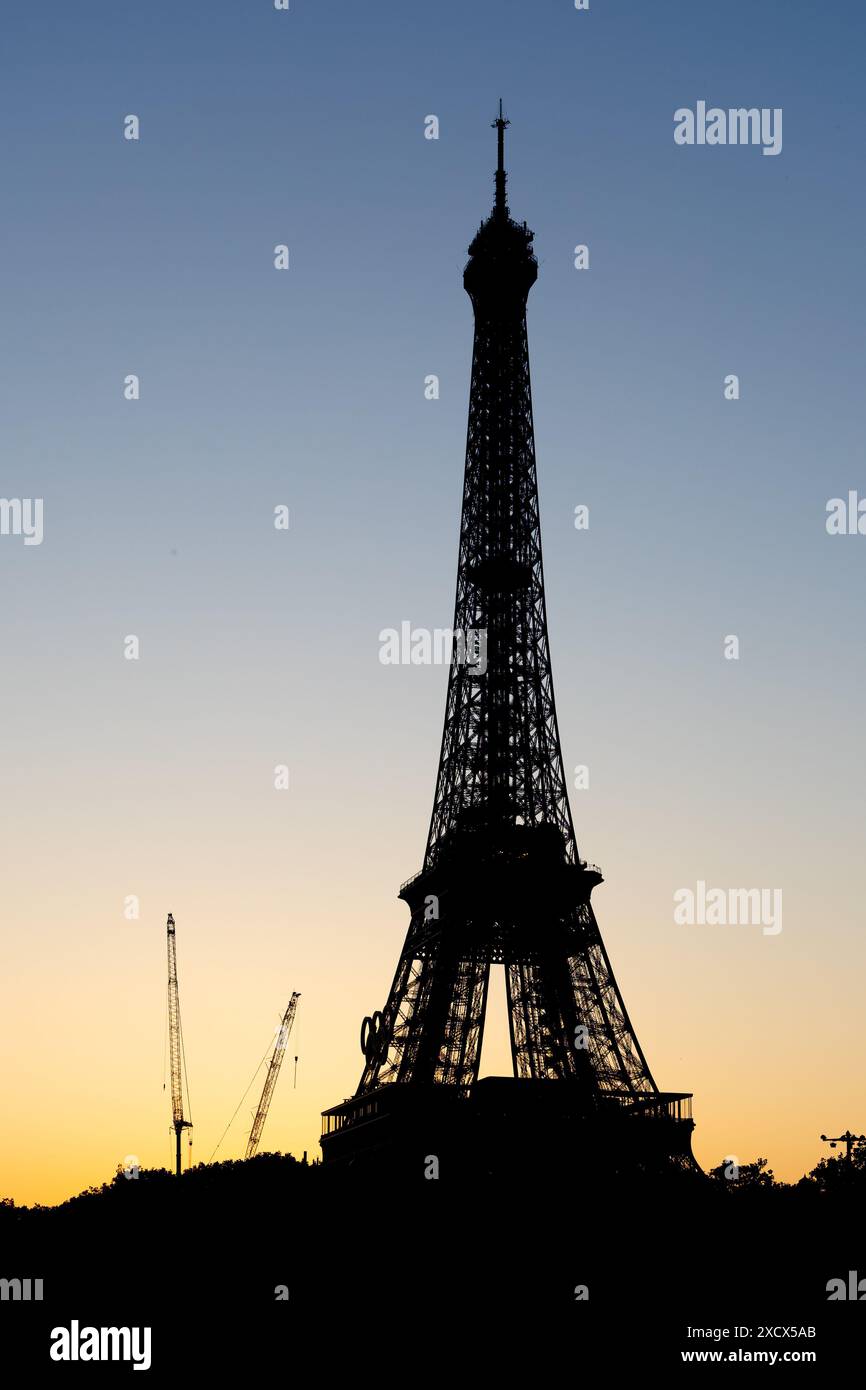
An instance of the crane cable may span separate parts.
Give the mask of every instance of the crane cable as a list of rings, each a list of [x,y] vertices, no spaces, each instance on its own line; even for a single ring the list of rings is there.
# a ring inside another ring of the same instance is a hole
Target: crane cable
[[[178,1024],[179,1028],[181,1052],[189,1113],[189,1124],[192,1125],[191,1112],[191,1099],[188,1076],[185,1049],[183,1035],[182,1021],[179,1009],[178,1010]]]
[[[272,1049],[272,1044],[270,1041],[268,1046],[249,1083],[239,1102],[237,1107],[223,1133],[208,1162],[212,1162],[215,1155],[239,1111],[261,1068]]]
[[[166,991],[163,1035],[164,1041],[163,1076],[162,1089],[164,1093],[166,1088],[167,1064],[168,1042],[168,994]],[[167,1166],[169,1171],[171,1171],[173,1157],[171,1135],[171,1127],[169,1127],[169,1157]]]
[[[181,1054],[189,1113],[188,1158],[188,1170],[192,1165],[192,1136],[191,1097],[189,1085],[181,1014],[178,1004],[178,1025]],[[181,1110],[182,1108],[182,1096],[181,1098]]]
[[[167,1060],[168,1034],[168,996],[166,992],[163,1036],[164,1038],[164,1052],[163,1075],[163,1091],[165,1090],[166,1084]]]

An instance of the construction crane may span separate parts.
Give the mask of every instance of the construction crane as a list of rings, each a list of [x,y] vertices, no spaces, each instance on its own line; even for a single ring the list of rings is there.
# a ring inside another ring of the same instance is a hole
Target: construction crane
[[[182,1064],[185,1068],[180,1015],[176,955],[176,930],[173,915],[169,913],[167,919],[168,985],[168,1021],[171,1085],[172,1119],[176,1142],[176,1175],[181,1175],[181,1136],[184,1128],[192,1130],[192,1122],[184,1118],[183,1109]],[[189,1145],[191,1150],[192,1138],[190,1133]]]
[[[274,1048],[270,1060],[261,1097],[247,1144],[245,1158],[249,1159],[255,1155],[259,1143],[284,1054],[294,1021],[298,1000],[300,996],[299,992],[293,992],[279,1028]]]

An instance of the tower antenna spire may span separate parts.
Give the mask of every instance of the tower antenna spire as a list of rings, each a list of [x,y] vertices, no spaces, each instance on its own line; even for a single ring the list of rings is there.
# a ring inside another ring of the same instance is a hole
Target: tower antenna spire
[[[510,121],[504,117],[502,100],[500,97],[499,106],[499,114],[492,124],[497,130],[498,162],[496,174],[495,191],[495,209],[497,214],[503,216],[507,215],[507,208],[505,195],[506,175],[504,164],[504,132]]]

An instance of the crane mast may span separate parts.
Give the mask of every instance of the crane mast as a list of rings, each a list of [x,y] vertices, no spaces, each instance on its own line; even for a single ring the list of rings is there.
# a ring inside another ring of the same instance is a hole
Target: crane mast
[[[249,1159],[255,1155],[269,1108],[275,1086],[295,1017],[299,992],[293,992],[279,1028],[275,1045],[270,1060],[261,1097],[248,1141],[245,1158]]]
[[[173,915],[169,913],[167,919],[168,985],[168,1019],[172,1112],[172,1120],[176,1142],[176,1175],[181,1175],[181,1135],[184,1128],[192,1128],[191,1121],[185,1119],[183,1113],[182,1066],[182,1046],[176,954],[176,930]]]

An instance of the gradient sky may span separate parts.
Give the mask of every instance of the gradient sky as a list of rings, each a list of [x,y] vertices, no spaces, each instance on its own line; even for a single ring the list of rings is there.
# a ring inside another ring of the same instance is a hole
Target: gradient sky
[[[698,1160],[767,1157],[778,1176],[794,1179],[821,1157],[820,1133],[865,1128],[862,864],[865,538],[826,535],[826,500],[866,486],[863,458],[864,5],[783,0],[593,0],[588,14],[564,0],[293,2],[92,4],[7,3],[0,108],[3,172],[2,496],[45,498],[44,544],[0,536],[2,960],[0,1194],[50,1203],[108,1178],[130,1152],[147,1166],[169,1162],[169,1109],[163,1083],[166,911],[174,911],[197,1159],[209,1158],[294,988],[300,991],[297,1090],[286,1062],[261,1147],[317,1153],[320,1111],[352,1093],[360,1075],[359,1020],[384,1003],[409,919],[396,890],[421,864],[432,801],[447,669],[380,665],[378,632],[389,625],[448,626],[452,618],[472,331],[461,275],[470,238],[492,204],[496,101],[506,100],[511,212],[535,229],[539,268],[529,325],[551,648],[566,768],[589,764],[591,789],[571,794],[580,847],[606,874],[593,902],[627,1006],[659,1085],[693,1092]],[[673,111],[708,104],[784,108],[784,152],[674,146]],[[702,879],[714,886],[782,888],[784,930],[675,925],[672,894]],[[481,1070],[504,1070],[504,1023],[495,1006]],[[217,1156],[241,1155],[261,1077]],[[573,270],[573,246],[590,244],[591,271]],[[740,662],[722,659],[725,634],[740,636]],[[123,400],[126,374],[141,375],[141,400]],[[740,375],[741,400],[723,400],[725,374]],[[121,138],[128,112],[141,118],[139,143]],[[292,268],[274,271],[273,245],[286,242]],[[288,534],[271,525],[278,503],[292,508]],[[272,789],[277,763],[290,766],[290,791]],[[141,660],[124,661],[123,638],[139,635]],[[574,531],[576,504],[590,505],[590,531]],[[140,921],[123,919],[126,895],[141,897]],[[440,375],[441,399],[424,400],[426,374]],[[423,139],[425,115],[439,115],[440,140]]]

